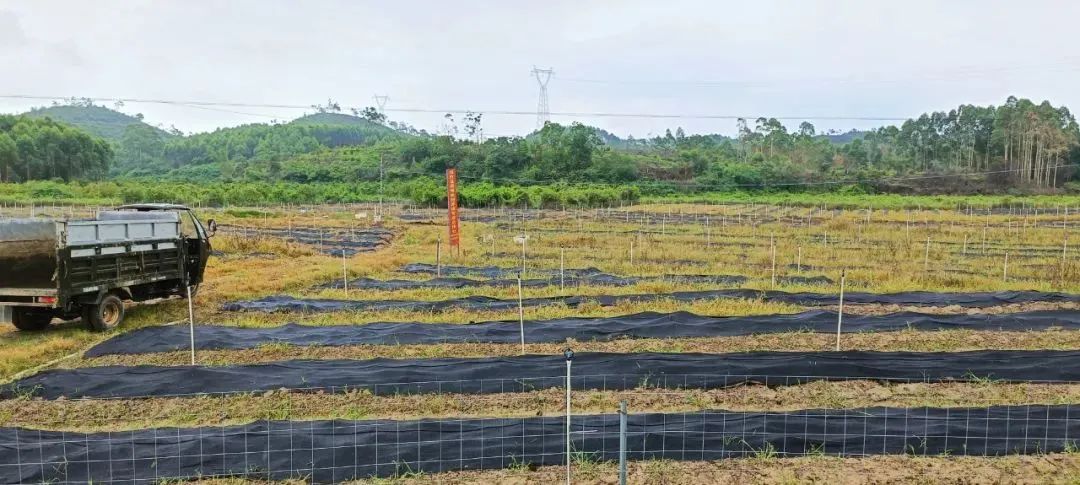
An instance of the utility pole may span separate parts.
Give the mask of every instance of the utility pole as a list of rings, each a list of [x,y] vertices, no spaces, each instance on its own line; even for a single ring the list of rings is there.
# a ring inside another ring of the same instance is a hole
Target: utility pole
[[[547,87],[550,80],[554,73],[553,69],[540,69],[534,66],[531,72],[537,81],[539,88],[539,96],[537,108],[537,129],[543,128],[546,123],[550,121],[550,111],[548,101],[548,94]]]

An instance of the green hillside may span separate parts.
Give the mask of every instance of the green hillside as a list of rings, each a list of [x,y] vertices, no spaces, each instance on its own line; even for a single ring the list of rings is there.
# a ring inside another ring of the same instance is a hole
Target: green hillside
[[[397,132],[389,127],[376,123],[364,118],[347,114],[339,113],[324,112],[320,113],[309,114],[293,120],[288,123],[290,125],[352,126],[361,128],[366,130],[370,133],[380,133],[384,135],[389,135]]]
[[[48,118],[75,126],[95,135],[114,142],[119,142],[123,137],[127,129],[132,126],[144,127],[155,132],[164,139],[173,136],[165,131],[145,123],[138,117],[125,114],[102,106],[81,104],[79,105],[66,105],[36,108],[26,113],[26,116],[36,118]]]

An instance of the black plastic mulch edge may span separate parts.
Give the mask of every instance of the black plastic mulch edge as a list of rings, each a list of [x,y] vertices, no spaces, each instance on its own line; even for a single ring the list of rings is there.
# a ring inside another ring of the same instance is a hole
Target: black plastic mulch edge
[[[338,392],[366,389],[377,395],[443,393],[490,394],[565,387],[565,361],[562,355],[524,355],[477,358],[335,360],[294,360],[244,365],[216,366],[108,366],[47,370],[0,387],[0,397],[83,398],[132,398],[256,392],[281,389]],[[868,380],[910,382],[962,381],[1041,382],[1080,382],[1080,351],[994,351],[956,352],[755,352],[724,354],[678,353],[580,353],[573,359],[573,389],[625,390],[639,387],[713,389],[758,382],[768,386],[786,386],[822,380]]]
[[[531,343],[563,342],[570,339],[580,342],[638,338],[659,339],[736,336],[805,331],[820,333],[835,333],[838,314],[830,311],[812,310],[796,314],[709,317],[686,312],[663,313],[647,312],[613,317],[573,318],[524,321],[526,340]],[[520,322],[515,319],[464,324],[404,322],[382,322],[352,325],[314,326],[292,324],[267,328],[243,328],[231,326],[201,325],[195,329],[195,345],[198,350],[252,349],[271,342],[300,346],[403,345],[457,343],[518,343],[520,339]],[[905,312],[882,315],[849,315],[843,320],[842,332],[848,333],[914,330],[1036,331],[1057,328],[1069,330],[1080,329],[1080,310],[1049,310],[1000,314],[955,314],[939,315]],[[115,336],[87,350],[83,357],[96,357],[113,354],[136,354],[188,350],[191,330],[185,324],[141,328]]]
[[[492,311],[517,309],[519,303],[517,299],[501,299],[483,296],[473,296],[439,301],[302,299],[284,295],[277,295],[255,300],[228,302],[221,307],[225,311],[263,311],[326,312],[351,310],[360,311],[400,310],[405,311],[440,311],[448,309],[487,310]],[[622,303],[672,300],[684,302],[719,299],[758,299],[804,306],[825,306],[839,304],[839,296],[835,294],[744,289],[711,290],[645,294],[545,297],[524,299],[521,304],[528,307],[559,304],[572,308],[588,302],[594,302],[602,306],[611,306]],[[948,293],[914,291],[882,294],[859,292],[844,293],[845,304],[890,304],[914,306],[953,306],[976,308],[1019,303],[1042,302],[1080,302],[1080,295],[1054,292],[1023,291]]]
[[[390,421],[261,421],[243,425],[181,429],[171,428],[89,434],[0,427],[0,481],[7,483],[160,482],[164,480],[231,476],[270,480],[301,479],[319,484],[374,477],[391,477],[405,472],[426,473],[503,468],[526,465],[559,465],[565,463],[565,417],[549,417]],[[808,455],[853,456],[904,454],[920,456],[995,456],[1060,452],[1072,449],[1080,432],[1080,418],[1070,405],[1030,405],[974,408],[873,408],[779,412],[736,412],[712,410],[689,413],[630,414],[627,418],[627,459],[634,460],[662,459],[687,461],[759,456],[766,449],[780,457]],[[571,418],[571,449],[599,462],[619,459],[619,415],[576,415]]]
[[[588,275],[556,276],[545,278],[535,278],[521,279],[520,284],[525,287],[570,286],[592,285],[599,286],[629,286],[644,282],[669,282],[687,284],[740,285],[748,280],[746,276],[728,275],[670,275],[639,277],[614,275],[602,273]],[[403,280],[399,279],[383,280],[367,278],[360,278],[348,281],[348,289],[393,291],[398,290],[433,288],[514,287],[518,285],[517,278],[499,278],[479,280],[460,277],[446,277],[424,280]],[[318,289],[339,289],[347,287],[343,279],[339,279],[315,287]],[[824,277],[807,278],[802,281],[809,283],[823,283],[832,281]]]

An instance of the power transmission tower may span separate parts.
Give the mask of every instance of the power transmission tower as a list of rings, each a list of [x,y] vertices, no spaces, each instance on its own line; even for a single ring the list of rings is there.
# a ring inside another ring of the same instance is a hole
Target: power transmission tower
[[[541,129],[550,119],[550,111],[548,101],[548,95],[547,86],[554,72],[552,68],[544,69],[539,69],[534,66],[531,72],[537,80],[540,89],[537,110],[537,129]]]
[[[376,107],[379,113],[382,114],[387,103],[389,99],[389,95],[374,95],[373,98],[376,104]]]

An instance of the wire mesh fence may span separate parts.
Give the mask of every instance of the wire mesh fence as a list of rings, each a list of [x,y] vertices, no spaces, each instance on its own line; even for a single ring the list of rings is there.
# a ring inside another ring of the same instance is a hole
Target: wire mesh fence
[[[111,400],[51,401],[53,416],[39,408],[8,420],[8,426],[0,429],[0,481],[11,483],[144,483],[164,480],[232,476],[271,480],[300,479],[316,483],[332,483],[352,479],[543,465],[572,465],[618,460],[621,441],[629,460],[715,460],[745,457],[833,456],[852,457],[886,454],[926,456],[994,456],[1073,451],[1080,427],[1075,405],[1058,401],[1046,392],[996,397],[993,391],[938,407],[873,406],[815,400],[779,403],[745,401],[735,409],[721,409],[726,402],[692,402],[693,396],[674,384],[692,380],[693,376],[668,376],[668,386],[606,386],[603,382],[620,382],[617,376],[579,376],[572,379],[572,404],[588,411],[571,414],[569,430],[555,391],[536,416],[531,407],[516,407],[507,397],[528,401],[537,397],[519,393],[528,388],[502,383],[508,395],[445,394],[420,397],[428,401],[389,402],[418,396],[354,394],[355,400],[336,401],[332,407],[311,409],[313,402],[335,395],[333,390],[293,390],[258,396],[191,395],[159,408],[160,398],[127,399],[110,406],[95,407]],[[616,399],[633,402],[622,433]],[[769,384],[799,385],[804,376],[772,376]],[[278,399],[276,407],[243,409],[259,399]],[[595,383],[612,392],[598,408]],[[944,384],[932,381],[895,380],[889,385]],[[467,406],[471,415],[418,419],[425,415],[448,416]],[[963,384],[974,387],[998,385],[974,380]],[[404,416],[398,419],[371,419],[382,414]],[[31,409],[41,401],[21,401]],[[1039,383],[1030,386],[1059,386],[1064,384]],[[388,400],[388,406],[380,407],[377,400]]]

